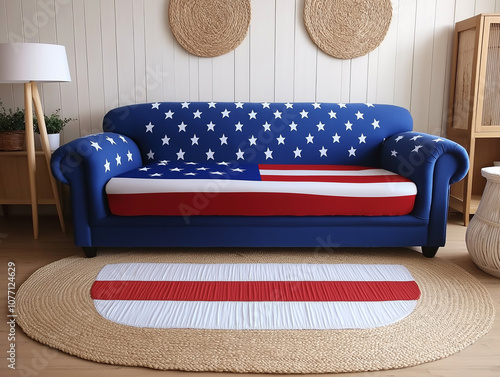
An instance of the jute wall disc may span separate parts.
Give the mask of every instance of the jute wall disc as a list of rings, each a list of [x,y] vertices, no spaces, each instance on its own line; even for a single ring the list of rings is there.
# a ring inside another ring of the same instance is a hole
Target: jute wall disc
[[[390,0],[305,0],[304,13],[304,23],[309,34],[314,43],[327,54],[337,58],[350,59],[362,56],[379,46],[386,34],[392,18],[392,6]]]
[[[225,54],[236,48],[243,40],[247,33],[251,16],[251,9],[250,0],[170,0],[169,7],[169,21],[174,36],[181,46],[189,52],[200,57],[213,57]]]

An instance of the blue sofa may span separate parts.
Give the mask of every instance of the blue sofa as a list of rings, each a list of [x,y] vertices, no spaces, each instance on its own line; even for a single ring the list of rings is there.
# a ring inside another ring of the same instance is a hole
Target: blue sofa
[[[425,256],[433,257],[440,246],[445,246],[448,209],[449,185],[464,178],[469,166],[468,155],[460,145],[444,138],[413,131],[412,117],[406,109],[391,105],[314,103],[201,103],[159,102],[120,107],[107,112],[103,122],[103,132],[74,140],[62,146],[53,153],[51,164],[53,175],[60,181],[70,186],[75,245],[82,246],[87,257],[95,256],[98,247],[384,247],[421,246]],[[189,216],[117,216],[110,212],[105,187],[110,178],[147,164],[178,160],[202,162],[210,161],[237,164],[242,161],[263,164],[326,164],[364,166],[385,169],[413,181],[417,188],[414,207],[410,214],[396,216],[198,216],[195,211]]]

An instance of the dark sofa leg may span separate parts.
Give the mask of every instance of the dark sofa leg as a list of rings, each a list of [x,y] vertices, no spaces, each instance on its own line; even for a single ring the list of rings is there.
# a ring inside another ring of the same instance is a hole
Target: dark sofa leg
[[[87,258],[91,258],[96,257],[97,253],[97,247],[82,247],[84,253]]]
[[[433,258],[436,254],[439,248],[440,247],[434,247],[422,246],[422,252],[425,257],[429,258]]]

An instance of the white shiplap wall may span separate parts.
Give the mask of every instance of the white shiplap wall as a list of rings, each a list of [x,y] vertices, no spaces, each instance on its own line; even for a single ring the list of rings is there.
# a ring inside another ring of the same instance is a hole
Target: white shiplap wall
[[[66,46],[73,80],[70,84],[43,84],[42,95],[47,113],[61,107],[63,117],[79,118],[64,130],[65,141],[100,130],[102,118],[107,110],[120,105],[150,101],[314,101],[391,103],[409,108],[415,120],[415,129],[442,135],[446,117],[451,57],[452,30],[455,22],[480,13],[500,12],[500,0],[393,0],[393,18],[386,38],[378,48],[367,55],[353,60],[339,60],[324,54],[310,40],[303,24],[303,0],[251,0],[252,18],[248,35],[239,47],[226,55],[214,58],[200,58],[190,55],[177,44],[169,28],[167,14],[168,0],[0,0],[0,41],[58,43]],[[23,106],[22,86],[0,85],[0,98],[7,107]]]

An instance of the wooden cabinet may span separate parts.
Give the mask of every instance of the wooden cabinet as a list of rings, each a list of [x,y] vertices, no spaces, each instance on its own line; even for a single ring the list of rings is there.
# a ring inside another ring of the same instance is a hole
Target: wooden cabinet
[[[59,197],[55,198],[53,192],[50,179],[50,174],[46,162],[44,152],[40,151],[35,152],[36,164],[36,194],[37,202],[32,204],[31,197],[31,190],[28,169],[28,160],[26,151],[12,152],[2,152],[0,154],[0,205],[5,205],[22,204],[31,205],[32,209],[37,207],[39,204],[44,205],[48,204],[59,205],[60,201]],[[36,239],[38,235],[38,211],[35,211],[32,219],[34,228],[37,232],[34,234]],[[64,221],[61,214],[58,216],[64,233]]]
[[[465,225],[468,225],[470,215],[476,212],[486,181],[481,175],[481,168],[493,165],[493,161],[500,161],[500,14],[482,14],[457,23],[455,28],[452,64],[450,97],[447,130],[447,137],[462,145],[469,153],[471,167],[465,179],[451,186],[450,207],[463,213]]]
[[[20,151],[18,152],[0,152],[0,204],[24,204],[31,205],[30,188],[28,173],[27,155],[26,151]],[[49,173],[45,161],[45,157],[43,152],[36,152],[37,167],[36,180],[38,204],[55,204],[49,179]]]

